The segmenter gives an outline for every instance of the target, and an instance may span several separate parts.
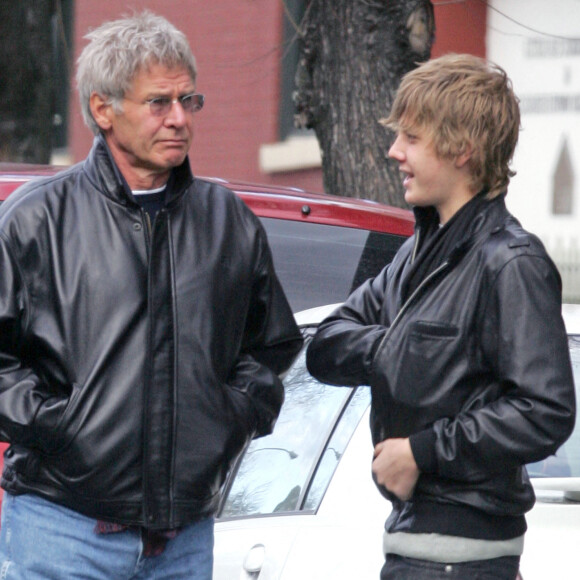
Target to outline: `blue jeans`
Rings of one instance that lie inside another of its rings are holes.
[[[213,518],[208,518],[184,528],[174,539],[170,539],[161,555],[147,558],[143,557],[143,543],[139,531],[128,531],[106,534],[95,534],[96,520],[87,517],[34,495],[24,495],[16,496],[5,493],[2,505],[2,520],[0,532],[0,579],[5,580],[125,580],[211,580],[213,564]]]
[[[516,556],[503,557],[494,559],[450,564],[445,564],[414,559],[387,553],[385,564],[381,572],[381,580],[513,580],[517,579],[520,558]]]

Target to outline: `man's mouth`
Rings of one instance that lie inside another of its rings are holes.
[[[161,141],[167,145],[174,146],[182,146],[188,142],[184,139],[180,139],[177,138],[173,139],[165,139]]]

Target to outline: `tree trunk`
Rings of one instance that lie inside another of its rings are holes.
[[[54,14],[54,0],[0,0],[0,36],[2,40],[0,47],[0,161],[11,161],[45,163],[49,162],[51,150],[52,118],[54,95],[51,76],[52,18]],[[67,91],[69,87],[62,87],[62,91]]]
[[[434,35],[433,6],[429,0],[309,0],[302,28],[301,58],[297,74],[297,125],[314,129],[321,148],[325,191],[340,195],[370,199],[405,208],[398,164],[388,159],[387,152],[393,135],[377,122],[388,115],[401,77],[419,63],[429,58]]]

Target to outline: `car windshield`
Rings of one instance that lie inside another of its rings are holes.
[[[274,514],[297,511],[314,512],[318,506],[353,432],[370,402],[369,388],[338,388],[322,384],[311,376],[305,368],[305,347],[285,378],[286,399],[273,434],[267,437],[253,440],[238,467],[225,496],[225,501],[219,517],[226,518]],[[307,344],[311,338],[306,337]]]
[[[353,290],[366,280],[377,275],[391,260],[406,238],[402,236],[384,233],[372,232],[368,230],[270,218],[261,218],[267,233],[277,273],[284,288],[293,311],[297,312],[322,305],[343,302]]]

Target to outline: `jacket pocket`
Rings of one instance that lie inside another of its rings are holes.
[[[212,417],[213,428],[207,436],[195,438],[192,444],[178,446],[176,450],[176,460],[184,477],[176,481],[175,494],[182,497],[194,497],[200,500],[206,501],[218,493],[234,462],[253,436],[254,430],[249,398],[244,392],[227,384],[222,384],[220,401]],[[191,438],[191,434],[184,434],[185,437]]]
[[[226,396],[237,425],[247,440],[254,436],[256,429],[256,420],[252,402],[248,394],[244,391],[234,386],[225,385]]]
[[[66,447],[73,437],[71,422],[80,392],[79,386],[75,382],[72,386],[71,396],[67,397],[53,397],[44,401],[36,415],[34,425],[34,435],[35,445],[42,451],[51,454],[56,454],[62,451]]]
[[[459,329],[455,326],[437,322],[421,321],[417,321],[412,324],[410,330],[411,335],[414,335],[417,339],[442,338],[453,338],[459,336]]]
[[[389,341],[377,355],[375,370],[378,381],[390,389],[390,395],[393,399],[410,407],[436,406],[440,408],[446,397],[446,390],[453,381],[449,379],[453,374],[453,369],[460,359],[459,352],[461,339],[459,329],[455,326],[431,321],[417,321],[410,324],[405,330]]]

